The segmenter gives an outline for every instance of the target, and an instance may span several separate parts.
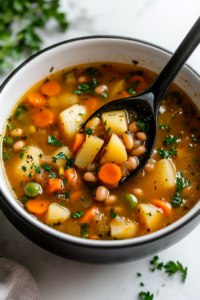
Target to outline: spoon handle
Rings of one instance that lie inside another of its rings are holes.
[[[177,49],[167,64],[156,79],[152,85],[149,89],[149,90],[153,92],[155,101],[154,106],[154,110],[156,116],[164,96],[171,84],[172,83],[182,67],[189,57],[190,55],[194,50],[200,42],[200,17],[199,17],[196,22],[191,29]]]

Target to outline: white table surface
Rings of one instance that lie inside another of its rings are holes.
[[[16,230],[0,210],[0,251],[4,256],[20,263],[28,268],[37,282],[43,300],[62,300],[66,299],[75,300],[80,299],[84,300],[121,299],[132,300],[138,299],[139,291],[149,291],[154,294],[154,299],[171,300],[200,300],[200,294],[199,270],[200,266],[200,226],[179,243],[167,250],[159,254],[160,260],[166,262],[170,260],[179,260],[184,266],[188,266],[188,275],[185,285],[181,281],[181,275],[177,274],[170,278],[164,272],[156,271],[152,274],[149,270],[149,259],[118,265],[88,265],[70,261],[51,254],[32,243]],[[197,18],[200,13],[200,0],[103,0],[99,1],[89,0],[62,0],[62,8],[66,11],[70,26],[66,33],[58,33],[54,26],[54,22],[50,23],[43,37],[45,47],[66,39],[89,35],[106,34],[128,36],[148,41],[174,51]],[[200,45],[188,62],[200,74]],[[5,78],[6,74],[0,74],[0,83]],[[141,273],[143,277],[137,278],[137,272]],[[139,286],[140,282],[145,283],[144,287]]]

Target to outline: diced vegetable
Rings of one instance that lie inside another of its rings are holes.
[[[142,184],[147,190],[152,191],[153,195],[157,197],[161,197],[162,196],[166,194],[164,193],[169,193],[169,189],[173,190],[176,186],[176,177],[174,169],[171,162],[167,159],[163,159],[155,163],[155,167],[153,171],[145,176],[142,181]]]
[[[93,111],[97,109],[98,104],[97,99],[93,96],[89,95],[88,94],[86,98],[89,98],[86,100],[84,100],[84,107],[85,105],[87,109]]]
[[[59,93],[61,89],[61,88],[60,84],[55,81],[48,81],[44,83],[41,88],[41,92],[45,95],[50,97],[59,94]]]
[[[138,229],[138,225],[132,222],[128,221],[128,222],[123,220],[118,217],[114,219],[113,219],[110,224],[111,228],[111,235],[113,238],[120,239],[127,239],[132,238],[137,235]]]
[[[48,103],[50,107],[58,107],[56,106],[68,107],[77,104],[79,101],[79,99],[77,95],[76,94],[68,93],[63,93],[60,95],[49,98]]]
[[[39,107],[44,105],[46,102],[46,100],[44,96],[39,92],[35,92],[28,95],[28,102],[31,106],[35,107]]]
[[[64,154],[68,157],[66,158],[71,158],[73,154],[72,153],[69,149],[69,148],[64,146],[59,148],[54,152],[52,153],[52,157],[57,155],[62,152]],[[62,159],[56,159],[56,161],[55,165],[58,167],[64,167],[66,165],[66,161]]]
[[[81,147],[85,141],[86,137],[85,138],[85,134],[81,133],[77,133],[74,140],[73,147],[73,152],[77,152]]]
[[[60,222],[64,222],[66,220],[70,217],[70,212],[67,208],[60,205],[56,203],[52,203],[51,205],[50,203],[48,210],[46,218],[46,222],[47,224],[51,224]]]
[[[16,160],[16,165],[14,168],[15,172],[19,175],[22,176],[22,180],[27,179],[25,180],[30,179],[29,176],[30,172],[32,175],[32,177],[30,178],[34,179],[35,175],[35,167],[33,166],[39,166],[41,162],[39,155],[42,154],[41,150],[38,148],[34,146],[29,146],[24,152],[22,159],[20,158]]]
[[[32,133],[36,133],[37,131],[35,127],[36,126],[31,125],[29,128],[29,132]]]
[[[88,116],[86,112],[86,108],[84,106],[76,104],[65,110],[59,115],[61,129],[62,129],[66,137],[67,138],[71,138],[71,139],[75,137],[76,133],[78,133],[81,127],[81,123],[82,124],[86,121]]]
[[[24,192],[27,196],[31,197],[35,197],[42,193],[42,189],[41,185],[35,182],[32,182],[28,183],[25,187]]]
[[[74,164],[78,167],[83,169],[83,168],[87,167],[88,164],[92,163],[92,162],[100,150],[104,143],[104,141],[96,136],[88,135],[86,136],[86,140],[83,144],[80,150],[78,151]]]
[[[119,136],[123,135],[127,130],[127,121],[126,114],[124,110],[118,110],[120,111],[116,111],[106,112],[102,114],[102,118],[106,132],[107,132],[110,127],[109,134],[107,135],[111,135],[113,133],[114,133]]]
[[[68,182],[70,182],[76,179],[77,178],[77,174],[75,170],[73,168],[69,168],[65,171],[64,176],[64,178],[67,179]]]
[[[98,173],[98,177],[101,182],[107,185],[112,185],[117,184],[120,180],[122,176],[122,172],[120,168],[116,164],[112,163],[107,163],[103,165]]]
[[[172,210],[171,209],[171,204],[168,202],[162,200],[156,199],[152,199],[151,202],[151,204],[157,207],[162,209],[164,213],[171,214]]]
[[[61,179],[57,178],[50,178],[47,182],[47,190],[46,188],[47,193],[59,192],[60,191],[63,189],[63,183]]]
[[[64,74],[65,79],[67,83],[75,83],[76,82],[76,78],[74,74],[74,73],[69,72],[69,73]]]
[[[111,97],[112,95],[112,97],[116,95],[120,92],[121,92],[125,89],[126,83],[124,79],[123,79],[119,81],[112,87],[112,89],[110,95]]]
[[[51,110],[47,109],[44,109],[38,112],[33,115],[33,121],[36,126],[42,128],[50,126],[54,124],[56,120],[56,116],[55,115]]]
[[[129,208],[132,210],[136,209],[136,208],[138,204],[137,198],[132,194],[126,194],[126,197],[125,195],[126,202]]]
[[[161,209],[150,204],[141,204],[139,205],[138,206],[138,220],[142,225],[144,224],[148,229],[149,227],[150,231],[156,229],[157,225],[158,227],[162,218],[163,213],[162,209]]]
[[[93,220],[96,213],[98,213],[98,209],[97,206],[93,206],[87,210],[82,217],[78,218],[78,222],[79,224],[83,224],[85,223],[90,224]]]
[[[40,215],[44,214],[47,210],[49,206],[49,202],[46,200],[39,200],[35,199],[37,200],[28,200],[26,204],[26,207],[29,212],[34,214],[36,215]]]
[[[100,165],[107,163],[112,163],[112,162],[118,165],[122,164],[123,162],[127,160],[127,154],[126,149],[123,143],[120,139],[116,134],[112,134],[111,138],[110,138],[109,142],[103,151],[103,156],[100,162],[102,164]]]

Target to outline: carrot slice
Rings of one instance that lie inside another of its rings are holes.
[[[47,182],[47,187],[46,189],[47,193],[57,192],[63,189],[63,183],[61,179],[57,178],[50,178]]]
[[[90,224],[93,220],[95,215],[98,210],[98,207],[97,206],[93,206],[90,208],[85,212],[84,211],[84,215],[78,219],[78,222],[80,225],[86,223]]]
[[[45,200],[28,200],[26,204],[26,207],[28,211],[34,214],[41,215],[43,214],[48,210],[49,202]]]
[[[139,80],[138,86],[137,84],[138,89],[139,87],[140,89],[145,87],[145,81],[143,77],[138,75],[134,75],[129,78],[129,82],[138,82]]]
[[[77,174],[75,170],[73,168],[69,168],[65,171],[64,176],[64,178],[68,180],[68,182],[70,182],[76,179],[77,178]]]
[[[49,97],[57,95],[60,92],[61,88],[60,84],[54,81],[49,81],[45,83],[44,83],[41,88],[41,92],[45,95],[49,96]]]
[[[71,194],[70,195],[70,200],[74,202],[79,201],[77,200],[81,200],[81,196],[83,195],[82,191],[77,191]]]
[[[80,149],[86,138],[85,139],[85,134],[81,133],[77,133],[75,137],[75,139],[73,145],[73,152],[76,152]]]
[[[164,212],[168,214],[171,214],[171,204],[167,202],[157,199],[153,199],[151,202],[151,204],[157,207],[162,209],[163,211]]]
[[[86,95],[84,99],[87,99],[88,97],[88,100],[84,100],[83,103],[84,101],[83,105],[84,105],[89,109],[93,111],[94,110],[96,110],[98,104],[97,100],[94,96],[88,95]]]
[[[122,176],[122,173],[120,167],[113,163],[107,163],[103,165],[98,173],[98,177],[102,183],[110,185],[115,184],[119,182]]]
[[[34,114],[33,117],[33,122],[34,122],[36,126],[43,128],[54,124],[56,119],[56,117],[54,113],[51,110],[45,109],[41,111],[38,111],[40,112]]]
[[[125,98],[130,97],[130,94],[125,90],[123,91],[119,94],[119,98]]]
[[[46,102],[46,100],[44,96],[39,92],[35,92],[28,95],[28,102],[31,106],[35,107],[39,107],[44,105]]]

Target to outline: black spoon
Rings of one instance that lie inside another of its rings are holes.
[[[192,53],[200,42],[200,16],[176,51],[167,64],[150,87],[143,92],[138,95],[122,99],[112,101],[104,105],[94,112],[83,125],[82,128],[83,129],[89,120],[96,116],[105,112],[122,109],[127,109],[136,114],[139,118],[144,119],[148,119],[148,139],[146,145],[147,149],[144,155],[142,160],[136,169],[130,173],[127,177],[122,178],[118,185],[119,186],[126,183],[137,175],[144,167],[147,163],[152,154],[155,146],[157,134],[157,121],[159,109],[164,96],[182,67]]]

